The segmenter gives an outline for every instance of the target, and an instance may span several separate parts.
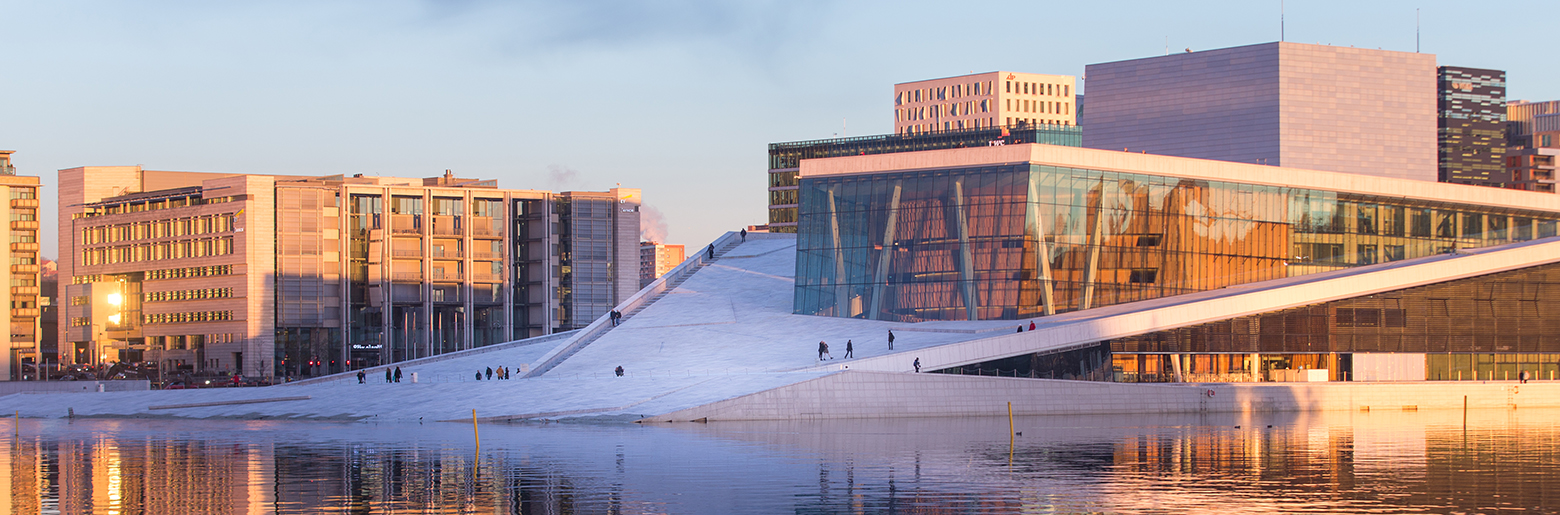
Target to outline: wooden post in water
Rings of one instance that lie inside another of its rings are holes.
[[[1468,405],[1468,397],[1469,396],[1465,395],[1463,401],[1463,427],[1466,432],[1467,413]]]
[[[474,437],[478,451],[480,451],[480,437],[478,429],[477,420],[475,409],[472,409],[472,414]]]

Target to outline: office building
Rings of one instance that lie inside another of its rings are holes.
[[[10,242],[5,251],[9,265],[9,287],[0,291],[0,302],[10,307],[4,312],[3,325],[9,328],[6,349],[0,359],[0,380],[13,380],[23,378],[23,362],[36,363],[40,355],[40,261],[38,237],[39,223],[38,215],[40,179],[36,177],[18,176],[10,158],[15,151],[0,150],[0,197],[9,200],[0,206],[0,218],[9,222],[0,228],[0,241]]]
[[[845,138],[774,143],[769,145],[768,194],[768,231],[778,233],[795,233],[799,163],[804,159],[857,155],[869,155],[927,150],[1011,144],[1032,143],[1072,146],[1081,146],[1081,128],[1077,126],[1039,125],[1027,125],[1023,127],[991,127],[976,129],[953,129],[929,133],[879,135]]]
[[[1552,193],[1556,193],[1556,160],[1560,155],[1560,101],[1531,102],[1515,101],[1507,105],[1508,121],[1506,125],[1507,136],[1506,171],[1510,175],[1508,187],[1525,190]]]
[[[1069,76],[996,71],[984,73],[903,83],[894,85],[895,133],[908,134],[975,128],[1062,125],[1075,126],[1075,77]]]
[[[639,275],[642,288],[679,265],[686,259],[684,245],[663,244],[659,242],[641,242],[640,271]]]
[[[1506,86],[1505,71],[1444,66],[1438,68],[1439,177],[1441,182],[1502,187],[1511,180],[1506,165]]]
[[[1088,128],[1082,145],[1087,148],[1187,157],[1427,181],[1438,180],[1436,66],[1435,55],[1281,42],[1262,44],[1089,65],[1086,71],[1089,109],[1080,123]]]
[[[467,349],[583,326],[638,289],[638,190],[566,193],[498,189],[496,182],[456,178],[451,174],[427,179],[351,176],[301,177],[143,170],[139,167],[80,167],[61,171],[61,278],[69,278],[62,295],[61,360],[71,362],[156,361],[162,369],[294,377],[330,373]]]

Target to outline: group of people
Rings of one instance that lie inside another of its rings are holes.
[[[609,318],[613,326],[618,326],[622,319],[624,315],[619,311],[613,310],[609,312]]]
[[[491,366],[485,369],[486,380],[495,380],[495,373],[500,381],[510,379],[510,369],[500,366],[496,371]],[[478,371],[475,375],[476,380],[483,380],[484,376],[484,371]]]
[[[820,341],[818,345],[818,360],[822,361],[826,359],[835,359],[830,352],[830,348],[826,341]],[[846,345],[844,358],[852,358],[854,351],[853,341],[848,339]],[[887,340],[889,350],[892,350],[895,340],[895,336],[892,330],[888,330]],[[920,373],[920,361],[918,357],[913,362],[914,371]],[[621,367],[619,367],[619,375],[621,375]],[[1022,331],[1022,326],[1019,330]]]
[[[385,383],[399,383],[402,377],[402,372],[399,366],[392,369],[387,367],[385,370]],[[357,373],[357,379],[360,385],[366,383],[366,372],[360,369]]]

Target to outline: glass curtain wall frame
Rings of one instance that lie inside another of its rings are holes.
[[[1557,214],[1483,206],[1442,204],[1315,190],[1067,168],[1029,164],[802,179],[801,185],[794,312],[804,314],[902,321],[990,319],[1018,319],[1221,288],[1227,286],[1555,236]]]

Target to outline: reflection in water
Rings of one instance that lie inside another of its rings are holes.
[[[685,424],[663,426],[529,425],[483,427],[480,451],[464,426],[185,421],[23,420],[0,451],[0,487],[12,513],[773,513],[920,513],[1147,512],[1209,510],[1354,512],[1560,510],[1560,432],[1558,411],[1472,411],[1465,431],[1461,412],[1348,413],[1252,416],[1031,417],[1017,419],[1022,435],[1009,438],[1006,419],[953,419]]]

